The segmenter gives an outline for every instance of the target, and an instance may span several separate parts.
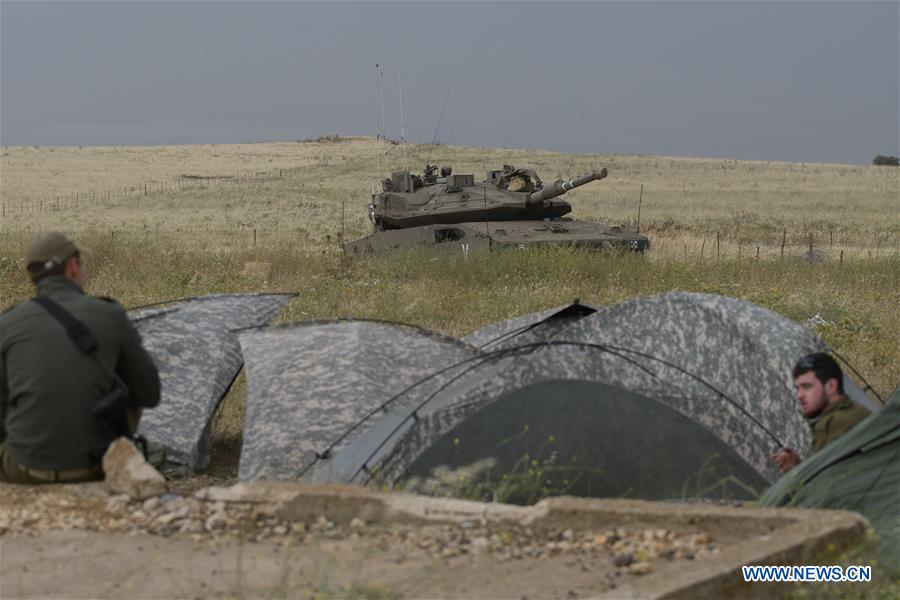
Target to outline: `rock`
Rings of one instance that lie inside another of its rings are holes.
[[[210,531],[224,529],[228,523],[228,519],[227,514],[223,511],[212,513],[205,521],[205,527],[207,531]]]
[[[164,526],[168,525],[176,520],[183,518],[183,514],[182,516],[175,512],[170,513],[165,513],[159,516],[155,521],[156,525]]]
[[[161,503],[159,497],[152,497],[144,501],[142,507],[145,512],[151,512],[160,506]]]
[[[145,461],[143,456],[131,441],[123,437],[114,441],[107,450],[102,461],[106,484],[111,491],[116,493],[127,494],[130,498],[140,500],[164,494],[167,490],[165,479],[158,471]]]
[[[129,500],[129,496],[122,494],[117,494],[108,498],[107,503],[106,501],[107,510],[114,511],[121,509],[127,505]]]
[[[181,500],[184,498],[180,495],[172,492],[168,492],[160,496],[159,500],[162,505],[166,505],[172,502]]]
[[[182,522],[179,528],[180,532],[194,534],[194,535],[202,533],[205,529],[204,523],[202,521],[195,519],[187,519]]]
[[[633,561],[633,554],[629,553],[618,554],[614,559],[613,562],[616,567],[625,567],[631,565]]]
[[[630,565],[628,568],[629,573],[636,575],[644,575],[650,573],[652,569],[650,562],[638,562]]]
[[[276,535],[281,536],[287,534],[288,530],[286,526],[282,525],[278,525],[273,528],[272,532]]]
[[[710,543],[711,539],[709,535],[705,533],[700,534],[696,535],[692,538],[692,543],[696,546],[706,545]]]
[[[352,519],[349,525],[351,529],[357,530],[365,528],[366,524],[365,521],[357,517]]]

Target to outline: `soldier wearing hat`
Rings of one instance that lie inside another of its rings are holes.
[[[25,255],[27,273],[37,290],[36,298],[18,305],[0,317],[0,480],[21,483],[48,483],[102,480],[101,458],[113,436],[108,423],[99,417],[98,405],[115,401],[123,405],[130,434],[136,429],[141,409],[158,405],[160,388],[157,369],[122,307],[112,300],[87,296],[83,290],[84,271],[78,246],[60,232],[41,233],[29,243]]]

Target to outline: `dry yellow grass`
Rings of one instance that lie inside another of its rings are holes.
[[[75,231],[101,229],[124,232],[182,231],[201,236],[258,229],[258,235],[285,233],[313,246],[329,246],[341,228],[341,208],[345,209],[344,227],[347,237],[366,234],[369,229],[365,206],[381,175],[404,164],[403,147],[365,137],[320,142],[124,148],[4,148],[0,164],[0,193],[3,205],[3,229],[15,232],[54,227]],[[642,184],[641,228],[653,236],[656,251],[692,256],[711,252],[718,232],[723,254],[755,253],[757,245],[764,256],[780,245],[784,229],[790,248],[806,247],[811,233],[815,246],[863,255],[896,251],[900,226],[900,169],[880,167],[639,156],[577,155],[541,151],[468,148],[436,146],[430,161],[454,166],[456,172],[482,174],[505,163],[534,167],[546,181],[579,174],[595,166],[609,167],[609,179],[568,193],[575,217],[634,226]],[[422,167],[430,148],[412,145],[405,149],[410,166]],[[261,174],[279,169],[293,169],[287,177],[263,178]],[[62,210],[55,210],[55,200],[62,197]],[[79,193],[76,211],[71,194]]]

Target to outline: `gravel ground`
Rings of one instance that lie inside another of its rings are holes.
[[[612,589],[625,578],[646,575],[663,562],[699,560],[720,551],[721,545],[702,530],[686,534],[664,529],[617,528],[606,530],[544,530],[502,523],[465,522],[458,524],[371,524],[358,519],[339,525],[321,516],[310,522],[287,522],[278,519],[268,508],[248,503],[209,502],[172,493],[138,503],[123,496],[104,496],[98,489],[76,494],[57,489],[0,486],[0,544],[3,540],[38,537],[61,531],[96,532],[104,534],[149,535],[187,542],[213,552],[239,543],[318,548],[324,544],[355,549],[381,561],[417,569],[428,562],[461,568],[476,559],[498,565],[517,562],[529,570],[561,561],[569,568],[597,576],[590,593]],[[575,598],[586,590],[582,589],[566,594]]]

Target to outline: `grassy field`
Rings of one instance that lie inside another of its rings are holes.
[[[436,147],[430,162],[454,165],[454,172],[477,174],[506,163],[535,168],[545,181],[606,165],[610,177],[567,194],[577,218],[634,226],[642,184],[641,231],[651,237],[654,246],[644,257],[591,255],[565,249],[463,257],[433,257],[406,251],[391,258],[348,264],[337,249],[342,225],[347,239],[370,232],[365,208],[379,175],[404,165],[403,147],[362,137],[295,143],[143,148],[4,148],[0,164],[0,293],[3,308],[30,296],[20,259],[26,239],[39,229],[62,228],[87,248],[88,291],[118,298],[127,307],[202,293],[264,290],[300,292],[280,318],[285,321],[350,315],[403,321],[460,336],[492,321],[574,300],[603,305],[671,290],[719,293],[752,301],[801,322],[819,314],[818,334],[859,369],[883,397],[900,383],[900,260],[898,256],[900,171],[896,168],[659,157],[574,155],[539,151]],[[232,477],[240,444],[243,386],[237,385],[215,419],[219,458],[212,469],[216,476]],[[422,167],[429,148],[412,145],[405,150],[410,166]],[[269,263],[272,272],[265,277],[241,273],[247,261]],[[804,260],[811,238],[821,261]],[[781,257],[782,236],[786,230],[785,257]]]

